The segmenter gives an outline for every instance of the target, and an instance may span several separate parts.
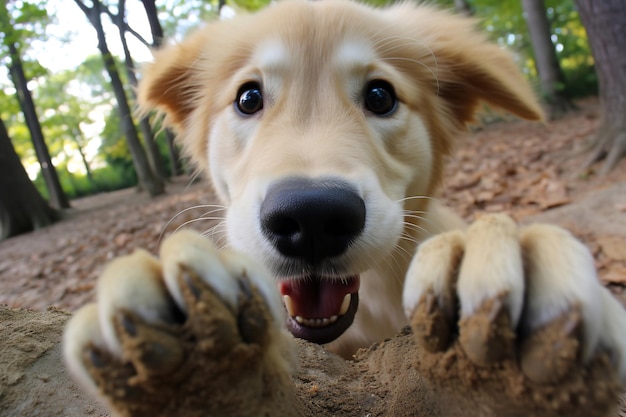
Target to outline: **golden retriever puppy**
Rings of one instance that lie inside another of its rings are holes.
[[[65,356],[70,369],[85,386],[96,392],[107,384],[89,373],[87,350],[128,361],[123,333],[135,333],[135,318],[158,327],[178,322],[191,313],[186,297],[199,291],[192,281],[198,276],[232,312],[242,307],[241,300],[259,292],[269,312],[262,361],[287,373],[293,368],[293,336],[320,344],[345,357],[372,343],[393,336],[415,311],[423,321],[414,328],[419,342],[428,350],[444,349],[457,336],[469,359],[479,366],[497,360],[493,347],[518,337],[523,338],[574,311],[580,316],[580,354],[584,363],[601,351],[609,351],[619,377],[626,377],[626,313],[597,281],[592,257],[583,245],[562,229],[543,225],[519,228],[505,215],[487,215],[466,229],[462,221],[433,198],[441,181],[443,160],[450,151],[453,137],[472,121],[481,102],[527,119],[540,120],[543,112],[508,52],[490,43],[473,29],[473,22],[427,6],[402,4],[382,10],[339,0],[326,0],[317,2],[283,1],[255,14],[209,24],[180,43],[157,51],[140,84],[139,95],[143,110],[159,109],[177,130],[187,153],[208,177],[222,204],[227,207],[225,222],[228,245],[218,249],[209,240],[189,231],[177,232],[163,243],[159,261],[142,252],[114,261],[99,280],[97,303],[77,313],[65,333]],[[506,316],[507,336],[459,330],[496,322]],[[526,375],[540,379],[547,377],[521,360]],[[214,344],[223,343],[217,331]]]

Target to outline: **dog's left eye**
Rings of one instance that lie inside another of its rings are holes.
[[[236,107],[240,113],[247,115],[253,114],[259,111],[263,108],[263,97],[260,85],[254,82],[252,83],[246,83],[239,89],[235,103]]]
[[[381,80],[376,80],[369,83],[365,89],[364,102],[366,109],[379,116],[387,116],[393,113],[397,107],[397,101],[394,89],[393,89],[392,85],[385,81]]]

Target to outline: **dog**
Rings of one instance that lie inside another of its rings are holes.
[[[487,215],[469,227],[435,198],[443,176],[444,159],[452,150],[454,137],[472,123],[482,103],[529,120],[542,120],[542,109],[509,53],[490,42],[474,28],[473,21],[427,6],[404,3],[383,10],[341,0],[308,1],[281,1],[256,14],[212,23],[182,41],[155,52],[154,63],[146,68],[138,90],[142,111],[160,110],[179,135],[186,152],[209,179],[226,212],[227,247],[218,249],[209,240],[189,231],[178,232],[164,242],[159,260],[141,251],[113,262],[98,281],[98,301],[77,313],[65,332],[65,361],[79,381],[98,396],[100,382],[93,380],[84,359],[85,348],[94,345],[116,358],[124,357],[118,317],[120,311],[129,311],[150,323],[172,323],[188,311],[179,279],[187,268],[200,276],[226,304],[236,309],[244,287],[235,277],[243,275],[262,295],[271,313],[276,362],[291,361],[292,336],[322,345],[348,359],[357,349],[393,336],[422,305],[441,313],[450,327],[471,318],[494,301],[510,317],[511,329],[521,335],[530,334],[575,307],[580,308],[584,330],[582,354],[587,361],[599,350],[610,350],[618,376],[626,377],[626,313],[598,282],[590,253],[567,232],[554,226],[538,225],[520,228],[506,215]],[[472,335],[465,343],[469,357],[480,363],[480,353],[472,357]]]

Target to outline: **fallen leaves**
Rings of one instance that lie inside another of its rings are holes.
[[[594,101],[581,103],[582,111],[545,125],[517,121],[492,125],[477,134],[468,134],[457,141],[457,150],[448,160],[443,191],[443,200],[469,221],[473,221],[479,212],[508,212],[518,221],[565,205],[576,204],[577,199],[592,191],[626,179],[626,170],[623,164],[607,177],[580,176],[578,171],[580,162],[586,155],[579,153],[577,157],[572,157],[572,151],[582,147],[584,139],[595,130],[597,119]],[[626,285],[626,235],[602,235],[595,233],[576,233],[592,250],[601,279],[615,290],[619,286]],[[614,206],[615,212],[626,213],[626,203],[619,203]],[[576,224],[567,227],[576,229]]]
[[[178,179],[168,187],[168,194],[153,200],[132,190],[125,190],[89,197],[83,201],[73,202],[78,211],[73,217],[31,234],[19,236],[0,243],[0,304],[5,303],[15,307],[24,307],[42,310],[51,305],[66,309],[73,310],[93,299],[96,280],[105,265],[113,258],[131,253],[136,248],[140,247],[156,254],[162,233],[169,233],[187,221],[198,219],[207,209],[189,210],[178,216],[176,214],[199,203],[215,201],[206,184],[200,183],[188,188],[188,179]],[[196,224],[202,230],[210,229],[214,222],[200,222]],[[174,222],[168,222],[175,216]]]
[[[623,236],[597,236],[597,241],[602,251],[607,257],[612,259],[616,261],[621,261],[626,262],[626,238]]]

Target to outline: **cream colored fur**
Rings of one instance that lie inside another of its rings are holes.
[[[187,153],[208,176],[227,212],[226,225],[229,250],[219,251],[208,241],[188,232],[179,232],[162,245],[160,262],[141,252],[113,263],[98,283],[98,308],[86,308],[73,319],[65,335],[66,359],[73,373],[88,386],[93,386],[81,364],[80,352],[89,342],[104,347],[114,355],[121,351],[112,324],[114,311],[127,307],[150,321],[170,320],[167,293],[185,310],[176,281],[181,264],[196,270],[226,301],[234,305],[239,289],[234,278],[244,270],[257,272],[250,279],[264,294],[275,319],[277,351],[290,352],[290,339],[281,329],[283,308],[269,271],[280,257],[259,231],[258,209],[270,185],[288,176],[339,178],[353,185],[365,202],[368,216],[364,231],[345,255],[350,273],[361,273],[360,306],[353,326],[328,348],[347,356],[357,349],[397,333],[426,292],[433,291],[443,309],[454,309],[454,287],[460,300],[462,317],[470,316],[483,301],[503,294],[514,324],[531,332],[574,305],[582,306],[585,328],[585,350],[587,357],[600,347],[611,350],[621,375],[626,378],[626,331],[626,314],[597,281],[590,253],[566,231],[550,226],[536,226],[520,229],[505,215],[486,216],[465,231],[462,221],[433,198],[441,181],[443,159],[450,151],[452,138],[472,119],[481,101],[524,118],[539,120],[542,116],[539,104],[508,53],[489,42],[473,29],[473,22],[429,7],[404,4],[380,11],[345,1],[327,0],[319,2],[284,1],[257,14],[210,24],[183,41],[155,53],[155,62],[146,69],[139,92],[143,110],[159,108],[177,130]],[[382,79],[393,85],[399,101],[398,111],[388,117],[375,116],[364,109],[361,97],[365,85],[372,79]],[[264,108],[260,113],[242,118],[233,104],[241,85],[253,81],[263,86]],[[424,242],[413,258],[418,243]]]

